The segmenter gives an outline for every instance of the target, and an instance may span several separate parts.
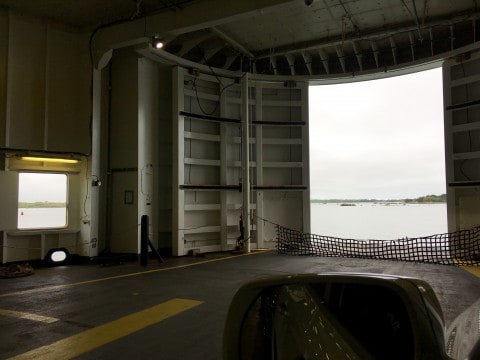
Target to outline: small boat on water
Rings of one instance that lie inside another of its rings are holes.
[[[356,206],[356,204],[350,203],[341,203],[340,206]]]

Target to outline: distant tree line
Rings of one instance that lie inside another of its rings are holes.
[[[19,202],[18,205],[19,208],[65,208],[67,203],[63,202],[51,202],[45,201],[47,202]]]
[[[316,199],[312,199],[311,202],[316,203],[411,203],[409,204],[416,203],[442,203],[446,202],[446,193],[441,195],[428,195],[410,199],[409,198],[403,199],[391,199],[387,200],[371,199],[328,199],[324,200]]]
[[[441,194],[443,195],[428,195],[413,199],[405,199],[404,202],[407,203],[437,203],[446,202],[446,194]]]

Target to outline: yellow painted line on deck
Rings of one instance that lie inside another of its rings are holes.
[[[59,319],[51,317],[34,314],[30,313],[13,311],[11,310],[0,309],[0,316],[6,316],[24,319],[40,322],[47,323],[53,323],[57,321],[59,321]]]
[[[461,268],[469,272],[478,277],[480,277],[480,266],[462,266]]]
[[[138,331],[173,316],[202,304],[202,301],[183,299],[173,299],[152,307],[126,316],[119,319],[55,342],[16,356],[10,359],[21,360],[34,359],[39,360],[72,359],[106,344]]]
[[[69,287],[83,285],[112,280],[125,278],[147,274],[178,269],[201,265],[208,263],[216,262],[247,256],[268,252],[273,250],[263,250],[244,254],[236,255],[213,259],[201,261],[194,263],[187,264],[151,270],[119,275],[109,277],[71,283],[47,286],[25,290],[18,291],[9,293],[0,294],[0,298],[12,296],[16,296],[30,294],[40,292],[57,290]]]

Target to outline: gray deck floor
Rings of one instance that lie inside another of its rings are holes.
[[[0,359],[5,359],[37,349],[35,358],[43,358],[39,355],[48,345],[59,346],[59,341],[76,335],[175,298],[199,300],[201,304],[185,311],[81,354],[78,359],[220,359],[224,321],[231,298],[240,285],[254,278],[276,274],[338,272],[358,272],[381,273],[410,276],[425,280],[432,285],[442,305],[447,326],[460,313],[480,297],[480,279],[462,269],[451,266],[357,259],[285,256],[278,255],[272,251],[243,256],[232,256],[228,254],[209,254],[201,258],[186,257],[168,259],[163,265],[151,259],[147,268],[140,267],[136,262],[113,266],[81,265],[37,269],[34,275],[22,278],[0,280]],[[20,314],[27,313],[51,317],[59,320],[49,323],[22,318]],[[19,312],[9,314],[5,311]]]

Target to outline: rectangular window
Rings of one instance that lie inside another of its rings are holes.
[[[19,172],[18,215],[18,229],[44,229],[63,228],[67,226],[67,174],[48,173]]]

